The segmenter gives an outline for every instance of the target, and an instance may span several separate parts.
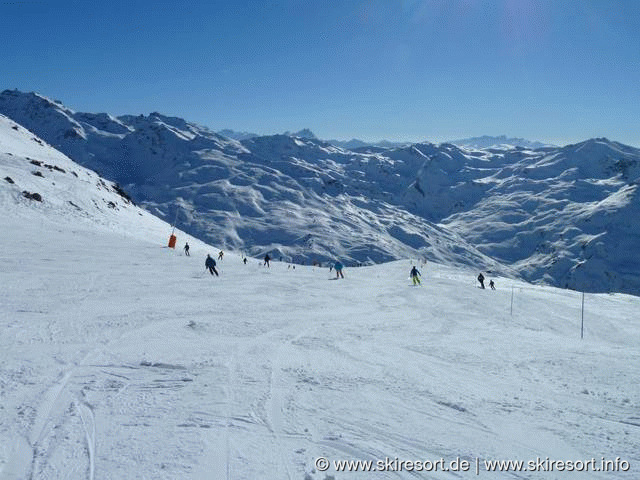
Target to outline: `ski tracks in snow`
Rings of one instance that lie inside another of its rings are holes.
[[[276,450],[277,458],[275,462],[276,471],[275,478],[293,480],[297,478],[291,471],[286,452],[286,448],[282,440],[283,430],[283,418],[282,411],[284,400],[282,389],[278,387],[280,374],[282,366],[282,350],[290,343],[285,343],[279,347],[271,358],[271,369],[264,407],[265,416],[261,421],[268,430]],[[287,335],[289,326],[284,329],[276,329],[241,344],[237,347],[229,362],[226,388],[227,408],[225,423],[226,459],[226,480],[232,480],[232,438],[235,416],[232,410],[236,402],[235,397],[241,393],[235,390],[244,386],[238,373],[240,368],[240,361],[248,359],[251,350],[257,347],[274,344],[272,337],[276,335]],[[263,417],[258,414],[259,418]]]
[[[284,430],[284,417],[283,410],[285,406],[285,393],[282,384],[282,374],[284,363],[284,352],[292,347],[293,343],[301,338],[308,333],[309,329],[306,329],[292,339],[282,343],[277,349],[272,358],[271,367],[271,373],[269,381],[269,390],[265,405],[266,421],[268,427],[277,445],[280,458],[280,463],[284,466],[287,477],[290,480],[294,478],[290,470],[289,463],[287,456],[287,450],[283,442]]]
[[[15,480],[27,478],[32,478],[37,474],[46,449],[44,443],[48,436],[56,427],[62,423],[65,412],[70,402],[66,388],[74,373],[75,366],[60,375],[55,383],[44,393],[43,398],[37,410],[31,431],[27,437],[20,437],[13,448],[8,466],[0,474],[0,480]],[[93,453],[90,445],[90,464]],[[92,437],[95,439],[95,429]],[[93,480],[93,475],[89,478]]]
[[[286,421],[285,417],[286,391],[282,375],[288,355],[295,342],[307,334],[310,329],[300,331],[298,325],[289,324],[281,328],[275,328],[248,340],[239,342],[226,363],[225,403],[222,421],[224,432],[219,438],[209,441],[206,455],[207,459],[218,458],[197,471],[198,475],[203,475],[205,467],[208,475],[201,478],[217,478],[229,480],[237,477],[235,459],[243,457],[243,452],[237,451],[234,442],[234,435],[243,435],[245,424],[250,423],[267,430],[267,442],[272,445],[272,463],[259,468],[274,468],[273,478],[296,480],[301,476],[293,471],[291,455],[295,452],[287,445],[286,438],[288,434],[285,428]],[[250,368],[251,374],[259,374],[252,363],[252,350],[269,348],[271,353],[267,357],[270,361],[267,382],[262,393],[256,390],[246,392],[247,387],[252,389],[261,384],[243,377],[243,369]],[[242,399],[250,398],[251,405],[243,404]],[[249,411],[235,412],[239,405]],[[252,432],[257,437],[264,435],[259,432]]]
[[[88,480],[94,480],[96,468],[96,423],[94,411],[90,404],[71,391],[70,385],[77,376],[80,382],[74,388],[86,386],[86,382],[80,378],[88,374],[92,377],[99,373],[94,370],[103,366],[86,364],[88,360],[97,354],[99,349],[95,348],[83,354],[81,360],[69,362],[53,384],[45,392],[36,411],[35,418],[28,436],[16,444],[10,462],[12,468],[0,472],[0,480],[11,480],[15,478],[33,478],[40,474],[46,464],[47,459],[45,453],[52,448],[45,444],[58,428],[66,422],[73,411],[77,412],[82,425],[83,435],[86,441],[88,468]],[[74,472],[83,469],[77,464],[77,460],[65,462],[65,467]],[[100,370],[102,374],[113,375],[129,380],[127,378],[108,371]],[[118,395],[127,388],[129,383],[125,383],[124,387],[118,391]],[[14,472],[25,472],[21,476],[13,476]]]
[[[34,423],[30,433],[28,439],[32,452],[29,469],[31,478],[35,475],[39,466],[42,455],[41,447],[50,432],[52,432],[63,420],[65,411],[71,402],[66,388],[77,367],[77,363],[74,366],[59,376],[57,381],[47,390],[39,407],[38,407]],[[86,355],[83,360],[88,356]]]
[[[94,480],[95,470],[95,456],[96,432],[95,417],[92,408],[86,403],[80,400],[76,400],[75,406],[80,415],[86,438],[89,457],[89,480]]]
[[[231,432],[230,432],[233,413],[232,415],[233,397],[233,389],[236,384],[235,371],[235,355],[232,355],[230,363],[227,367],[227,384],[224,390],[225,394],[224,430],[224,466],[218,465],[216,469],[218,472],[215,478],[223,478],[226,480],[231,480]],[[224,477],[220,476],[224,473]]]

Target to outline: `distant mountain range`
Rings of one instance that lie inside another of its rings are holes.
[[[449,141],[445,142],[466,148],[479,149],[513,147],[519,147],[533,149],[549,147],[555,146],[536,141],[532,141],[522,138],[507,137],[506,135],[496,136],[487,136],[483,136]],[[369,147],[386,149],[406,147],[412,142],[398,142],[383,140],[375,142],[369,142],[353,138],[350,140],[324,140],[326,143],[346,149],[351,150],[361,150]],[[233,139],[240,141],[262,136],[258,134],[246,132],[237,132],[229,129],[225,129],[216,132],[221,135]],[[304,129],[297,132],[285,132],[284,135],[290,136],[294,136],[306,139],[319,140],[317,136],[309,129]]]
[[[324,140],[326,143],[349,150],[365,149],[370,147],[377,148],[395,148],[409,145],[411,143],[393,142],[384,140],[376,142],[366,142],[358,139],[344,140],[334,140]],[[228,129],[218,130],[217,133],[228,138],[240,141],[255,138],[263,135],[247,132],[239,132]],[[284,132],[283,135],[305,139],[316,140],[321,140],[309,129],[304,129],[296,132]]]
[[[239,132],[229,129],[225,129],[217,131],[217,133],[228,138],[241,141],[242,140],[246,140],[257,137],[264,136],[259,134],[248,132]],[[284,132],[282,135],[299,137],[305,139],[309,139],[318,140],[314,133],[309,129],[303,129],[297,132]]]
[[[507,147],[519,147],[531,149],[535,149],[549,147],[553,147],[555,146],[536,141],[531,141],[521,138],[509,138],[504,135],[499,136],[487,136],[475,137],[450,141],[448,143],[467,148],[480,149]]]
[[[562,147],[513,145],[505,136],[487,147],[424,143],[392,147],[361,146],[351,149],[318,139],[308,130],[287,135],[252,136],[238,141],[181,119],[158,114],[114,117],[107,114],[79,113],[37,94],[8,91],[0,93],[0,111],[76,161],[121,184],[134,200],[169,222],[177,215],[180,228],[213,244],[259,256],[266,252],[290,261],[307,262],[340,258],[349,263],[369,263],[409,257],[424,257],[451,264],[473,265],[479,270],[497,270],[532,281],[591,291],[616,291],[640,294],[640,220],[638,189],[640,182],[640,150],[605,139],[594,139]]]
[[[241,140],[245,140],[260,136],[259,134],[243,131],[244,132],[239,132],[229,129],[218,130],[218,134],[231,139],[240,141]]]

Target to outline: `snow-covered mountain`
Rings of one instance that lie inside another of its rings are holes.
[[[2,215],[11,216],[20,215],[20,211],[35,213],[40,226],[48,216],[61,229],[68,228],[61,221],[71,224],[69,234],[83,226],[106,231],[126,232],[130,237],[146,238],[153,231],[159,239],[168,238],[170,231],[165,223],[150,213],[136,206],[125,191],[118,185],[77,164],[26,129],[4,115],[0,115],[0,200],[4,206]],[[140,224],[145,225],[144,232],[137,229]]]
[[[563,147],[528,148],[507,146],[479,149],[424,143],[396,148],[369,148],[352,151],[316,139],[284,135],[264,136],[235,141],[184,120],[161,115],[112,117],[106,114],[80,114],[39,95],[6,90],[0,96],[0,111],[33,131],[74,159],[122,185],[138,203],[171,222],[178,211],[178,225],[204,240],[258,256],[270,251],[274,257],[301,262],[323,261],[339,257],[350,263],[368,263],[418,256],[446,263],[498,271],[559,286],[592,291],[618,291],[640,294],[640,277],[634,275],[640,265],[640,239],[638,190],[640,151],[603,138]]]
[[[290,132],[288,131],[284,133],[285,136],[296,137],[298,137],[304,140],[319,140],[316,136],[310,129],[306,128],[303,129],[296,132]]]
[[[521,147],[531,149],[543,148],[548,147],[554,147],[551,145],[536,141],[532,141],[522,138],[507,137],[506,135],[496,136],[488,136],[484,136],[467,138],[450,141],[449,143],[462,147],[476,149],[515,147]]]
[[[244,140],[260,136],[259,134],[249,132],[245,131],[238,132],[231,129],[224,129],[216,132],[222,136],[236,140]]]
[[[185,230],[210,242],[259,256],[269,251],[272,256],[302,263],[340,258],[349,263],[367,263],[383,261],[419,253],[432,258],[504,272],[508,270],[464,241],[461,237],[390,202],[396,190],[408,187],[391,169],[401,165],[380,155],[356,154],[316,140],[280,135],[254,138],[238,142],[182,120],[161,115],[111,117],[105,114],[95,115],[74,112],[40,95],[6,91],[0,97],[0,111],[6,112],[82,164],[123,185],[136,201],[165,219],[173,221],[178,208],[178,222]],[[417,171],[415,166],[406,165],[405,174]],[[389,183],[382,191],[375,183]]]
[[[373,142],[368,142],[354,138],[350,140],[326,140],[327,143],[349,150],[356,151],[360,150],[365,151],[373,149],[387,149],[405,147],[411,144],[408,142],[395,142],[384,140]]]
[[[253,258],[245,265],[237,253],[227,252],[218,264],[219,278],[204,272],[203,259],[219,249],[178,233],[180,245],[189,238],[192,256],[164,247],[171,226],[130,203],[112,183],[83,168],[10,119],[0,116],[0,365],[0,479],[111,479],[347,480],[439,478],[482,478],[631,480],[638,478],[640,461],[640,385],[636,382],[640,357],[639,297],[586,294],[583,341],[581,337],[581,294],[489,274],[498,290],[474,288],[476,270],[406,259],[379,265],[345,269],[345,279],[335,280],[329,269],[273,262],[269,269]],[[423,287],[413,287],[407,277],[413,263],[421,270]],[[174,125],[182,137],[189,137],[190,127]],[[338,462],[353,462],[347,472]],[[257,139],[271,146],[275,139]],[[393,468],[397,458],[404,468]]]
[[[332,145],[348,150],[357,151],[359,148],[365,150],[374,148],[387,149],[408,146],[411,142],[395,142],[384,140],[373,142],[369,142],[354,138],[350,140],[323,139],[323,141]],[[237,131],[230,129],[223,129],[216,132],[223,136],[240,141],[262,136],[264,136],[259,134],[245,131]],[[321,140],[309,129],[304,129],[297,132],[285,132],[284,135],[310,139]]]
[[[236,140],[240,141],[262,136],[258,134],[244,131],[240,132],[229,129],[224,129],[217,132],[219,134],[226,137]],[[292,136],[299,137],[305,139],[318,139],[310,129],[306,128],[296,132],[291,132],[287,131],[282,135],[288,136]]]
[[[481,250],[515,267],[527,279],[542,279],[562,287],[578,288],[589,291],[624,291],[638,294],[640,290],[637,273],[640,266],[640,258],[637,254],[640,243],[640,150],[605,139],[594,139],[542,152],[511,151],[503,155],[508,164],[478,180],[486,192],[474,208],[454,213],[445,219],[444,223],[470,241],[481,243]]]

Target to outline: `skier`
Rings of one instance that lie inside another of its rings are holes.
[[[480,273],[477,278],[478,281],[480,282],[482,290],[483,289],[485,289],[484,282],[485,277],[484,277],[482,273]]]
[[[220,251],[218,255],[218,260],[222,260],[223,258],[223,251]]]
[[[215,268],[216,264],[215,260],[208,254],[205,263],[205,268],[209,270],[212,276],[213,275],[220,276]]]
[[[344,279],[344,276],[342,272],[343,266],[343,265],[340,261],[336,261],[335,265],[334,263],[334,268],[336,272],[336,279],[340,278]]]
[[[495,290],[495,285],[493,280],[490,280],[489,285],[492,290]]]
[[[414,285],[420,285],[421,283],[419,277],[420,276],[421,276],[420,272],[418,271],[415,265],[414,265],[411,270],[410,272],[410,276]]]
[[[184,248],[185,254],[186,256],[190,256],[189,249],[190,248],[188,242],[186,242]]]
[[[269,263],[271,259],[269,255],[267,253],[264,258],[264,262],[263,266],[265,266],[265,265],[270,268],[270,263]]]
[[[246,266],[247,262],[247,260],[246,256],[243,260],[243,262]]]

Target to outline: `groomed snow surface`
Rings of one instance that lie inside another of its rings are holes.
[[[298,480],[416,478],[640,478],[640,353],[639,298],[622,295],[586,295],[584,340],[580,339],[581,295],[575,292],[527,285],[496,277],[497,291],[479,289],[474,281],[477,272],[419,263],[423,286],[409,286],[410,260],[345,270],[345,280],[332,280],[328,269],[274,262],[269,269],[253,258],[244,266],[239,255],[228,252],[218,264],[221,277],[213,277],[203,269],[207,252],[217,257],[218,249],[191,240],[191,257],[183,256],[184,235],[175,251],[164,246],[171,228],[145,216],[137,224],[97,225],[64,215],[43,215],[46,204],[23,199],[13,206],[8,200],[0,217],[0,333],[0,479],[293,479]],[[475,459],[528,460],[537,458],[570,461],[620,457],[630,465],[628,472],[475,472]],[[313,465],[318,456],[332,461],[394,459],[424,461],[465,459],[473,465],[470,472],[319,472]]]

